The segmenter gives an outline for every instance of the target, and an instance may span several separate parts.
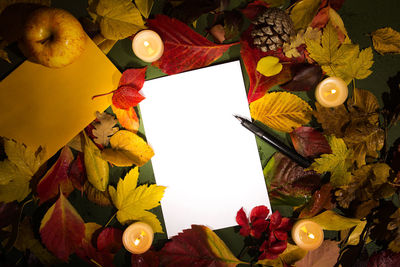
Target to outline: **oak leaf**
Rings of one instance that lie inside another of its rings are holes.
[[[36,189],[41,204],[58,195],[60,190],[64,195],[68,196],[74,189],[68,173],[72,162],[74,158],[72,153],[69,147],[65,146],[61,151],[60,156],[51,168],[47,172],[44,176],[39,182]]]
[[[223,241],[211,230],[205,226],[199,225],[192,225],[191,229],[187,229],[172,238],[171,242],[168,242],[159,253],[160,263],[163,266],[204,266],[227,267],[234,267],[243,262],[236,258]]]
[[[313,170],[321,174],[325,172],[330,172],[331,176],[330,181],[334,187],[345,185],[349,183],[351,178],[351,173],[347,170],[351,167],[352,161],[351,163],[352,151],[347,149],[346,145],[343,139],[331,136],[327,139],[331,147],[332,154],[323,154],[313,162],[309,169]]]
[[[139,11],[133,3],[129,0],[88,0],[88,12],[94,21],[99,22],[101,33],[106,39],[113,40],[118,40],[126,38],[145,28],[143,19]]]
[[[119,129],[118,127],[114,127],[117,122],[118,122],[113,115],[109,114],[105,112],[99,113],[101,112],[96,111],[96,115],[97,121],[95,121],[91,124],[95,127],[94,128],[92,132],[95,137],[94,140],[97,144],[100,144],[106,146],[109,144],[110,137],[118,131]]]
[[[147,223],[152,227],[153,231],[163,233],[161,223],[154,214],[148,211],[160,205],[159,202],[163,196],[166,187],[154,184],[137,186],[138,178],[139,176],[138,167],[134,167],[123,179],[120,179],[116,189],[110,185],[109,192],[114,206],[118,209],[117,214],[117,218],[120,223],[125,224],[131,221],[142,221]]]
[[[115,107],[117,106],[112,105],[112,109],[122,127],[136,134],[139,128],[139,119],[134,108],[132,106],[128,109],[122,109]]]
[[[235,43],[229,44],[217,45],[191,29],[190,27],[176,19],[170,18],[163,15],[157,15],[155,19],[148,20],[147,22],[150,28],[156,31],[162,38],[164,45],[164,54],[160,59],[151,65],[158,67],[166,74],[170,75],[193,69],[195,69],[207,66],[222,56],[231,46],[235,45]]]
[[[396,53],[396,54],[400,53],[400,33],[396,31],[389,27],[385,27],[387,28],[382,28],[377,30],[372,33],[371,33],[374,49],[379,53],[383,55],[383,54],[390,53]]]
[[[112,136],[110,140],[111,148],[107,148],[102,151],[102,156],[104,159],[117,166],[132,166],[133,164],[137,166],[142,166],[151,159],[154,153],[151,147],[140,137],[136,134],[125,130],[121,130]]]
[[[321,2],[321,0],[304,0],[296,2],[296,3],[293,7],[290,13],[290,16],[293,22],[295,29],[298,30],[303,28],[304,30],[310,24],[317,12]]]
[[[311,118],[311,112],[312,110],[308,103],[295,95],[287,92],[274,92],[267,94],[263,97],[251,103],[250,108],[251,117],[255,120],[261,121],[261,122],[270,127],[279,131],[291,133],[296,128],[308,123]]]
[[[84,160],[88,181],[97,189],[101,191],[106,191],[109,180],[109,167],[107,161],[104,160],[101,155],[101,151],[99,149],[84,132],[85,141],[84,152]]]
[[[59,198],[53,206],[51,206],[42,219],[39,231],[41,238],[47,249],[60,259],[67,262],[69,255],[73,253],[81,243],[84,236],[85,226],[83,220],[69,201],[65,198],[63,194],[60,194]]]

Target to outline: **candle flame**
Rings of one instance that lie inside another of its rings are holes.
[[[336,93],[336,89],[332,89],[331,92],[331,94],[335,94]]]
[[[144,41],[144,46],[146,47],[150,46],[149,42],[148,41]]]
[[[144,41],[144,43],[143,43],[145,48],[147,49],[147,53],[150,55],[154,54],[155,51],[154,50],[148,41]]]
[[[139,245],[140,241],[139,237],[138,239],[137,237],[134,242],[134,245],[137,246]]]
[[[146,236],[146,232],[142,231],[141,231],[140,235],[135,239],[133,243],[134,243],[135,246],[138,246],[143,238]]]
[[[311,233],[309,233],[308,236],[309,238],[314,239],[315,239],[315,236]]]

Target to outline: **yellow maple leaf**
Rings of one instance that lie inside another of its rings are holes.
[[[321,42],[315,40],[305,39],[306,45],[311,58],[316,61],[329,76],[336,76],[341,78],[348,83],[353,79],[364,79],[372,73],[369,69],[373,63],[372,49],[368,48],[360,52],[358,45],[347,43],[340,44],[337,31],[330,21],[325,28],[322,35]]]
[[[131,0],[88,0],[88,12],[94,21],[99,22],[101,33],[106,39],[113,40],[119,40],[131,36],[141,29],[145,28],[143,19],[139,11]]]
[[[296,128],[308,123],[311,118],[311,114],[312,110],[308,103],[295,95],[287,92],[275,92],[267,94],[263,97],[255,101],[250,104],[250,112],[253,119],[261,122],[270,127],[279,131],[291,133],[295,127]]]
[[[120,179],[116,189],[110,185],[109,192],[113,203],[118,210],[116,217],[120,223],[124,224],[130,221],[142,221],[147,223],[152,227],[153,231],[163,233],[161,224],[155,215],[148,211],[160,205],[159,202],[163,196],[166,187],[154,184],[150,185],[142,185],[137,187],[137,183],[139,175],[138,167],[134,167],[123,179]]]
[[[400,33],[396,31],[389,27],[379,29],[371,34],[372,36],[373,45],[376,51],[381,54],[392,53],[396,53],[396,54],[400,53]]]
[[[137,166],[142,166],[148,161],[149,161],[154,154],[154,152],[150,146],[140,137],[136,134],[126,130],[120,130],[115,134],[111,137],[110,142],[112,148],[107,148],[102,151],[102,156],[104,159],[117,166],[131,166],[134,164]]]
[[[343,139],[330,136],[328,139],[332,152],[331,154],[323,154],[313,162],[309,169],[316,171],[318,173],[330,172],[331,174],[330,182],[335,186],[339,186],[348,184],[351,179],[351,174],[348,170],[351,165],[349,159],[352,155],[352,150],[348,150],[346,145]]]

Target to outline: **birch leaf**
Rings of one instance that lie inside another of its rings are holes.
[[[308,123],[311,118],[311,112],[312,110],[308,103],[295,95],[287,92],[275,92],[266,94],[265,96],[255,101],[250,104],[250,110],[252,118],[261,122],[270,127],[279,131],[290,133],[296,128]]]
[[[296,3],[291,11],[290,16],[294,24],[296,30],[304,28],[305,30],[310,23],[316,14],[320,5],[321,0],[303,0]]]
[[[109,114],[105,112],[101,113],[97,111],[96,116],[98,121],[93,122],[92,125],[93,125],[95,129],[93,129],[93,135],[95,136],[94,141],[98,144],[100,144],[106,146],[109,144],[110,137],[118,131],[119,129],[118,127],[114,127],[117,122],[118,122],[113,115]]]
[[[374,48],[377,52],[383,55],[383,54],[390,53],[396,53],[396,54],[400,53],[400,33],[396,31],[389,27],[379,29],[371,34]]]
[[[138,168],[137,166],[127,174],[124,179],[120,179],[116,189],[110,185],[109,192],[113,203],[118,210],[117,214],[117,218],[120,223],[125,224],[129,221],[142,221],[147,223],[152,227],[153,231],[163,233],[161,224],[155,215],[148,211],[160,205],[159,202],[163,196],[166,187],[153,184],[151,185],[142,185],[137,187],[137,183],[139,175]]]
[[[93,0],[88,0],[88,11],[93,20],[99,22],[101,33],[106,39],[115,40],[123,39],[132,35],[141,29],[145,28],[143,19],[139,11],[130,0],[101,0],[97,1]]]
[[[135,3],[141,14],[147,19],[149,16],[154,3],[154,0],[135,0]]]
[[[102,156],[104,159],[117,166],[132,166],[133,164],[137,166],[142,166],[148,161],[149,161],[154,154],[153,149],[140,137],[136,134],[129,131],[124,130],[120,130],[115,134],[111,137],[110,142],[112,148],[107,148],[102,151]]]

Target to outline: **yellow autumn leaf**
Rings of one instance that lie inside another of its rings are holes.
[[[257,64],[256,70],[265,76],[269,77],[272,76],[276,75],[280,73],[283,67],[284,66],[280,63],[279,62],[279,58],[271,56],[267,56],[260,59]]]
[[[325,230],[338,231],[348,229],[363,223],[360,219],[350,218],[342,216],[331,210],[328,210],[314,217],[308,219],[318,224]]]
[[[300,260],[306,256],[308,252],[295,245],[291,245],[290,243],[287,243],[287,247],[284,252],[281,253],[278,258],[277,258],[273,260],[268,259],[260,260],[256,263],[265,266],[275,266],[273,267],[279,266],[290,265],[294,265],[295,263],[296,262]]]
[[[329,14],[330,22],[335,26],[342,32],[345,37],[347,37],[347,42],[351,41],[348,38],[348,34],[343,21],[339,14],[332,8],[329,8]]]
[[[147,19],[149,16],[154,3],[154,0],[135,0],[135,3],[141,14]]]
[[[99,149],[90,139],[83,131],[85,140],[84,151],[84,160],[88,181],[97,189],[104,192],[107,188],[109,180],[109,167],[107,161],[104,160],[101,155],[101,151]]]
[[[311,114],[312,110],[308,103],[295,95],[287,92],[276,92],[265,94],[265,96],[255,101],[250,104],[250,110],[252,118],[261,122],[270,127],[279,131],[290,133],[296,128],[308,123],[311,118]]]
[[[88,12],[94,21],[99,22],[101,33],[106,39],[113,40],[119,40],[131,36],[141,29],[145,28],[143,19],[139,11],[133,3],[129,0],[88,0]]]
[[[137,166],[142,166],[151,159],[154,154],[153,149],[140,137],[136,134],[126,130],[121,130],[112,136],[110,140],[111,148],[104,149],[102,152],[102,156],[104,159],[117,166],[132,166],[133,164]]]
[[[159,202],[163,196],[166,187],[154,184],[137,186],[138,177],[139,177],[138,167],[134,167],[123,179],[120,179],[116,189],[110,185],[109,192],[114,206],[118,209],[117,214],[117,218],[120,223],[124,224],[130,221],[142,221],[147,223],[152,227],[153,231],[163,233],[161,223],[154,214],[148,211],[160,205]]]
[[[293,7],[290,13],[290,16],[294,24],[295,29],[298,30],[303,28],[304,30],[309,25],[316,14],[320,5],[321,0],[301,0],[296,3]]]
[[[389,27],[379,29],[371,34],[374,48],[377,52],[381,54],[392,53],[396,53],[396,54],[400,53],[400,33],[396,31]]]
[[[349,159],[353,155],[352,150],[348,150],[346,145],[343,139],[330,136],[328,139],[332,152],[331,154],[322,154],[318,159],[317,157],[309,168],[310,169],[315,171],[318,173],[330,172],[331,174],[330,182],[335,186],[339,186],[348,184],[351,178],[351,174],[348,170],[351,165]]]

